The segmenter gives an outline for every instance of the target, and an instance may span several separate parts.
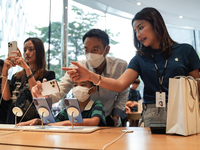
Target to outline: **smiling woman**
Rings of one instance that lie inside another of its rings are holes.
[[[6,59],[3,68],[2,72],[3,76],[2,83],[2,89],[6,88],[2,94],[5,101],[10,101],[6,123],[13,124],[14,122],[14,115],[12,112],[13,107],[19,107],[23,112],[23,116],[18,118],[17,122],[19,122],[29,120],[35,118],[39,118],[39,116],[32,102],[31,88],[36,85],[37,80],[41,81],[45,78],[48,80],[55,79],[55,72],[46,70],[46,64],[44,46],[42,41],[38,38],[29,38],[24,41],[24,55],[25,61],[22,57],[20,50],[16,51],[17,56],[11,56]],[[23,70],[13,75],[10,83],[7,82],[8,70],[12,67],[16,67],[14,66],[19,66],[23,68]],[[11,58],[15,60],[11,63]]]

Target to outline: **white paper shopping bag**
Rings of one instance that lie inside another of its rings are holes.
[[[197,83],[192,77],[188,76],[189,77],[170,78],[169,81],[168,105],[167,116],[167,122],[166,133],[169,134],[177,134],[186,136],[188,135],[195,134],[200,132],[200,122],[199,103],[199,99],[198,92]]]

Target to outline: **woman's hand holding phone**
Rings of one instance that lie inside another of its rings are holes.
[[[17,41],[10,41],[12,42],[8,42],[8,59],[14,64],[11,66],[15,66],[18,65],[23,68],[26,69],[28,66],[24,59],[23,60],[22,55],[18,47],[17,46]]]
[[[15,64],[11,61],[9,60],[14,57],[12,56],[8,57],[6,60],[5,58],[4,65],[2,71],[2,75],[7,76],[8,75],[8,71],[10,68],[15,66]]]
[[[15,41],[10,41],[12,42],[8,42],[8,58],[5,60],[3,69],[2,71],[3,75],[7,75],[6,76],[8,75],[8,71],[11,67],[15,67],[16,66],[15,62],[14,62],[17,55],[17,48],[18,50],[17,46],[17,42]]]
[[[19,66],[25,69],[25,70],[30,68],[29,67],[28,65],[22,57],[22,55],[19,49],[17,48],[18,51],[15,51],[11,53],[16,54],[16,56],[14,58],[14,64]]]

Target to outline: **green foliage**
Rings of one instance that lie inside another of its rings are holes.
[[[84,55],[83,48],[84,48],[82,40],[83,35],[95,26],[100,17],[104,17],[100,15],[95,13],[85,12],[81,9],[76,7],[77,6],[72,6],[72,10],[75,15],[74,21],[68,23],[68,29],[68,66],[70,65],[70,61],[78,61],[77,57],[81,55]],[[62,55],[61,48],[61,22],[52,22],[51,25],[51,30],[50,59],[50,69],[55,71],[56,73],[56,78],[59,82],[61,78],[62,77],[61,70],[61,62],[62,58],[61,53]],[[45,43],[49,43],[48,38],[49,28],[48,26],[46,27],[40,27],[42,28],[35,27],[36,31],[37,32],[32,32],[26,33],[30,36],[33,37],[39,37]],[[118,36],[119,34],[120,33],[115,34],[111,33],[111,29],[106,29],[107,34],[109,35],[110,39],[110,44],[116,45],[115,44],[119,43],[111,39],[111,37]],[[47,57],[47,53],[46,51],[46,55]],[[110,55],[112,55],[111,52]]]
[[[95,25],[96,25],[98,20],[101,16],[95,13],[86,13],[81,9],[77,8],[76,6],[72,6],[72,10],[76,15],[73,22],[69,22],[69,26],[68,33],[70,36],[68,36],[68,53],[69,57],[68,58],[69,62],[71,61],[75,61],[79,60],[76,58],[80,55],[84,55],[84,52],[82,51],[84,46],[83,45],[82,39],[83,35],[87,32]],[[68,64],[69,66],[69,63]]]
[[[5,55],[0,55],[0,59],[4,59],[5,57]]]

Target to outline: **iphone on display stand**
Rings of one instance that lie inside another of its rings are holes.
[[[55,123],[55,120],[50,107],[46,98],[33,98],[33,101],[36,108],[40,116],[40,117],[43,121],[43,123]]]
[[[65,106],[68,116],[68,117],[70,121],[70,122],[75,123],[82,123],[83,121],[83,120],[79,104],[78,99],[74,98],[65,98],[64,100]]]

